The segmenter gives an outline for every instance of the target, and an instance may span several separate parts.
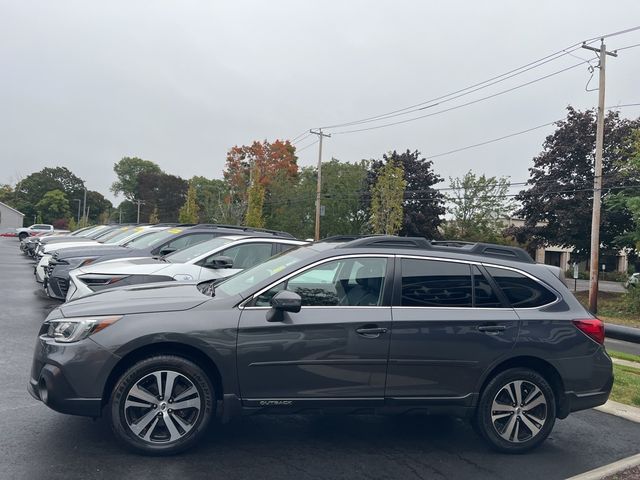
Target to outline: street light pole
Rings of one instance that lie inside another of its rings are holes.
[[[81,209],[82,200],[78,199],[74,199],[74,202],[78,202],[78,207],[77,220],[77,224],[79,227],[80,223],[80,219]]]

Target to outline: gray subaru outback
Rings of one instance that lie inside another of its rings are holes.
[[[95,417],[106,415],[117,438],[126,446],[144,454],[174,454],[195,444],[215,418],[225,422],[237,415],[326,412],[393,414],[410,413],[446,414],[468,418],[480,435],[501,452],[526,452],[545,440],[558,418],[605,403],[613,386],[612,363],[604,348],[604,325],[575,300],[555,268],[535,263],[524,250],[506,246],[427,241],[421,238],[379,236],[354,239],[331,239],[287,252],[218,284],[152,284],[119,288],[73,301],[52,311],[42,326],[36,346],[29,388],[30,394],[58,412]]]

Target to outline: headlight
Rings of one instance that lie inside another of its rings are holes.
[[[194,280],[192,275],[188,274],[178,274],[173,277],[176,281],[192,281]]]
[[[62,318],[48,321],[48,327],[47,336],[53,338],[56,342],[67,343],[77,342],[108,327],[120,319],[122,315],[98,316],[88,317]]]
[[[88,257],[90,258],[82,257],[76,257],[74,258],[69,258],[65,259],[67,263],[73,267],[74,268],[80,268],[80,267],[88,265],[94,262],[97,258],[98,257]]]

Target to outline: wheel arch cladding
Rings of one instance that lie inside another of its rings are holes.
[[[540,358],[531,356],[517,356],[505,360],[497,365],[484,376],[479,392],[479,398],[484,391],[488,383],[498,374],[506,370],[514,368],[524,368],[532,370],[543,376],[549,383],[553,391],[555,398],[557,417],[561,419],[566,417],[569,412],[566,404],[564,386],[561,376],[555,367],[548,362]]]
[[[117,381],[127,369],[137,362],[156,355],[173,355],[184,358],[193,362],[203,369],[214,387],[215,398],[220,401],[223,397],[223,384],[220,372],[214,361],[202,351],[193,346],[174,342],[159,342],[142,346],[130,352],[120,359],[120,360],[111,371],[105,384],[102,399],[103,406],[109,402],[114,387]]]

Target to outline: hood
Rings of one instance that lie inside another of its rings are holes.
[[[211,299],[200,292],[194,283],[162,282],[164,283],[147,284],[116,288],[93,294],[67,303],[60,307],[61,313],[66,317],[73,317],[91,315],[133,314],[158,312],[181,311],[193,308]]]
[[[81,268],[77,271],[82,274],[153,274],[163,269],[172,264],[149,257],[144,258],[122,259],[111,260],[89,265]]]
[[[113,245],[89,244],[82,246],[69,246],[59,250],[58,254],[58,258],[62,259],[66,258],[81,257],[99,256],[123,253],[123,254],[128,253],[130,249],[121,246]]]

